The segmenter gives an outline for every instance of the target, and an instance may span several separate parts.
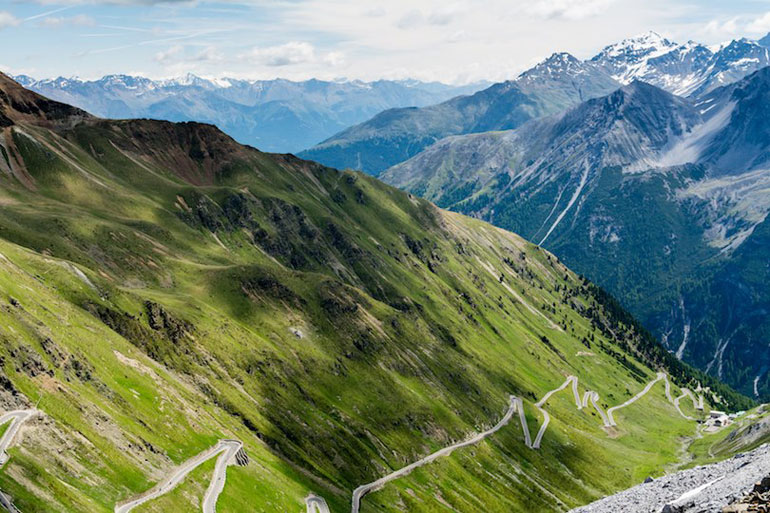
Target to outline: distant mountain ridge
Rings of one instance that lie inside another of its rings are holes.
[[[347,129],[300,154],[304,157],[341,168],[350,167],[376,175],[388,168],[413,156],[443,137],[496,130],[512,129],[529,120],[559,112],[591,98],[603,96],[623,85],[640,80],[681,96],[703,96],[716,88],[736,81],[770,63],[770,48],[766,47],[768,36],[759,42],[741,38],[724,45],[715,51],[693,41],[683,44],[674,43],[653,31],[606,47],[591,59],[582,61],[566,53],[557,53],[510,81],[496,84],[468,98],[456,98],[441,104],[419,109],[397,109],[379,114],[370,120]]]
[[[654,32],[638,36],[607,47],[589,61],[597,65],[621,83],[628,83],[633,80],[641,80],[681,96],[701,96],[720,86],[736,81],[750,73],[770,64],[770,50],[760,42],[744,38],[734,40],[713,51],[705,45],[690,41],[684,44],[674,43]]]
[[[557,53],[513,80],[495,84],[470,96],[457,97],[440,104],[423,108],[393,109],[381,113],[370,120],[345,130],[320,144],[301,153],[302,157],[340,168],[356,168],[375,175],[391,166],[410,158],[445,136],[516,128],[527,121],[561,111],[587,99],[605,95],[621,85],[595,65],[583,62],[566,53]]]
[[[448,137],[380,176],[383,180],[447,207],[521,233],[526,238],[547,248],[619,297],[678,356],[749,392],[762,397],[770,393],[770,353],[766,346],[770,297],[766,285],[770,279],[770,220],[770,67],[766,67],[737,82],[717,89],[699,98],[683,98],[637,80],[602,98],[588,101],[564,113],[532,121],[515,130]]]
[[[281,79],[272,80],[208,79],[189,74],[178,79],[156,80],[130,75],[108,75],[96,80],[58,77],[54,79],[37,80],[28,76],[14,77],[22,85],[47,97],[83,108],[99,116],[118,119],[143,117],[174,121],[195,121],[215,124],[240,142],[257,146],[266,151],[281,152],[296,152],[320,141],[342,129],[366,119],[388,108],[410,106],[424,106],[482,88],[484,84],[455,86],[434,82],[429,83],[412,80],[363,82],[359,81],[331,81],[311,80],[297,82]]]

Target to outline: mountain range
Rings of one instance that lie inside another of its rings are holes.
[[[767,38],[757,41],[742,39],[725,44],[714,50],[696,43],[676,44],[653,31],[606,47],[593,58],[583,61],[565,53],[555,54],[514,80],[494,85],[471,96],[456,98],[440,104],[422,108],[392,109],[337,134],[299,155],[336,167],[358,169],[374,175],[415,155],[443,137],[516,128],[528,120],[559,112],[589,99],[606,95],[622,85],[641,80],[678,95],[700,97],[718,87],[735,81],[750,73],[770,64],[770,50],[767,46]]]
[[[195,121],[215,124],[241,143],[256,146],[265,151],[297,152],[318,142],[351,125],[361,122],[386,109],[397,107],[430,105],[461,94],[475,91],[483,87],[483,83],[458,86],[409,80],[394,81],[382,80],[373,82],[312,80],[297,82],[282,79],[253,81],[228,78],[211,80],[189,74],[183,78],[167,80],[151,80],[143,77],[126,75],[109,75],[97,80],[81,80],[76,78],[34,79],[28,76],[14,77],[24,86],[48,97],[86,109],[98,116],[117,119],[134,118],[148,118],[175,121]]]
[[[739,81],[686,99],[638,80],[604,97],[590,100],[562,113],[527,123],[515,130],[447,137],[409,160],[384,172],[382,179],[447,207],[513,230],[556,253],[565,262],[615,294],[676,355],[753,395],[766,396],[770,390],[768,338],[770,297],[766,284],[770,279],[770,226],[767,217],[770,207],[770,68],[764,67]]]
[[[0,409],[12,424],[0,439],[0,501],[22,511],[104,512],[151,511],[301,511],[328,505],[331,511],[356,511],[361,487],[382,488],[365,496],[360,512],[433,511],[565,511],[682,463],[681,440],[695,436],[702,406],[735,410],[751,407],[752,401],[675,358],[606,292],[568,268],[552,254],[510,232],[436,206],[361,173],[339,171],[289,155],[268,154],[240,144],[210,124],[142,120],[107,120],[38,95],[0,74]],[[701,127],[703,113],[651,86],[634,85],[580,108],[583,117],[625,106],[635,112],[643,94],[672,109],[664,123]],[[574,114],[537,125],[543,130],[569,123]],[[660,153],[660,135],[638,135]],[[738,102],[746,95],[738,88],[719,93]],[[406,476],[410,462],[436,460]],[[395,472],[398,479],[383,485],[376,480]],[[470,447],[446,454],[459,440]],[[607,123],[597,119],[596,133],[606,132]],[[643,113],[623,124],[628,131]]]

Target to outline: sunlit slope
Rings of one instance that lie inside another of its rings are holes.
[[[217,511],[302,511],[309,492],[324,496],[333,511],[348,511],[351,490],[495,423],[504,413],[510,393],[522,397],[533,430],[543,421],[532,404],[571,375],[580,376],[580,388],[598,391],[604,409],[629,399],[664,369],[679,384],[693,386],[696,374],[672,360],[597,290],[568,270],[552,256],[508,232],[436,207],[360,174],[340,172],[290,157],[266,154],[238,145],[211,126],[143,121],[109,122],[93,119],[40,120],[6,105],[3,150],[7,170],[0,177],[0,318],[4,410],[37,405],[43,414],[26,425],[0,475],[0,485],[22,511],[112,511],[116,503],[148,490],[180,464],[225,438],[243,441],[251,463],[229,468]],[[537,505],[545,510],[567,509],[634,482],[673,459],[677,438],[695,430],[663,397],[661,383],[647,397],[624,410],[617,428],[606,431],[590,407],[579,412],[564,391],[547,402],[552,421],[539,452],[523,446],[521,429],[514,423],[472,449],[463,450],[363,499],[363,511],[398,511],[407,501],[410,511],[433,511],[445,500],[459,511],[476,511],[480,499],[492,512]],[[188,508],[200,502],[213,465],[207,462],[171,493],[142,506],[146,511]],[[723,388],[720,393],[735,404],[742,399]]]

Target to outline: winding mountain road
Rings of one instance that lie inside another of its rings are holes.
[[[685,414],[681,409],[680,404],[681,400],[689,395],[692,399],[693,405],[697,410],[697,404],[696,400],[692,394],[688,389],[682,389],[682,394],[678,397],[673,400],[674,405],[681,416],[689,420],[697,420]]]
[[[672,403],[674,401],[670,397],[669,387],[667,377],[664,373],[658,372],[656,379],[648,383],[644,388],[644,389],[637,394],[620,405],[609,408],[607,412],[608,421],[605,425],[608,427],[613,426],[618,426],[614,419],[613,413],[618,410],[626,407],[632,404],[646,395],[653,386],[658,382],[665,379],[665,382],[667,386],[666,390],[668,391],[667,396]]]
[[[22,424],[38,413],[37,410],[31,409],[26,410],[16,410],[8,412],[0,416],[0,425],[4,425],[8,421],[12,422],[10,426],[0,438],[0,468],[2,468],[9,458],[7,450],[11,445]]]
[[[598,403],[600,397],[598,393],[588,389],[581,398],[578,388],[579,379],[572,374],[557,388],[547,392],[534,406],[543,414],[543,421],[533,443],[531,436],[521,398],[511,395],[509,401],[509,408],[502,420],[494,428],[483,432],[466,441],[447,447],[373,482],[356,488],[353,494],[352,501],[351,513],[359,513],[361,499],[368,493],[383,486],[391,481],[409,474],[412,470],[431,462],[438,458],[449,454],[456,449],[475,444],[494,433],[507,424],[514,413],[518,412],[524,436],[525,447],[535,450],[539,449],[542,440],[550,422],[550,415],[543,407],[551,396],[565,389],[570,385],[577,409],[581,410],[591,404],[600,416],[605,427],[612,427],[617,426],[613,413],[634,403],[646,395],[656,383],[663,380],[665,384],[665,393],[667,398],[684,418],[694,420],[683,413],[679,407],[679,400],[689,394],[696,406],[695,396],[687,389],[682,389],[684,393],[677,400],[671,397],[671,386],[666,373],[658,372],[656,378],[648,383],[640,392],[620,405],[608,409],[605,413]],[[311,503],[318,510],[311,510],[310,498],[321,499],[312,495],[306,499],[307,513],[318,511],[322,513],[328,513],[328,507],[324,510],[315,502]]]
[[[322,497],[312,494],[311,494],[305,499],[306,507],[306,513],[331,513],[326,502]]]
[[[234,459],[237,453],[242,449],[243,445],[240,441],[234,440],[226,440],[222,442],[226,445],[225,451],[218,457],[215,467],[212,479],[204,497],[202,508],[203,513],[216,513],[216,504],[219,496],[223,490],[226,480],[226,468]]]
[[[578,383],[577,377],[573,376],[568,376],[564,383],[559,387],[546,393],[534,406],[540,411],[543,416],[543,421],[534,441],[530,448],[535,449],[539,449],[543,437],[550,422],[550,415],[542,406],[549,400],[552,395],[561,391],[571,384],[576,403],[577,409],[582,409],[577,387]]]
[[[521,403],[519,399],[514,396],[510,396],[508,409],[503,417],[495,426],[490,429],[480,433],[467,440],[444,448],[375,481],[358,487],[353,492],[351,512],[358,513],[360,508],[360,502],[362,497],[371,491],[379,488],[391,481],[408,474],[415,469],[433,461],[452,452],[457,449],[475,444],[498,431],[507,424]]]
[[[0,427],[9,421],[13,422],[0,438],[0,470],[7,462],[9,458],[7,450],[12,444],[22,424],[37,414],[39,412],[33,408],[26,410],[16,410],[8,412],[0,416]],[[0,491],[0,506],[11,513],[20,513],[13,503],[11,497],[7,496]]]
[[[170,476],[149,490],[132,499],[115,506],[114,513],[127,513],[136,507],[144,503],[157,498],[169,492],[184,480],[186,476],[196,468],[213,457],[219,455],[210,484],[204,497],[202,508],[204,513],[215,513],[217,500],[224,487],[226,479],[226,469],[243,446],[239,440],[229,440],[225,439],[218,442],[210,448],[191,458],[175,469]]]

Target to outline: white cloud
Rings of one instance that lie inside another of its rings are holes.
[[[547,19],[555,19],[578,20],[598,15],[604,12],[610,5],[614,3],[614,0],[536,0],[526,9],[530,14]]]
[[[425,12],[419,9],[411,9],[402,15],[396,22],[396,26],[401,29],[407,29],[415,27],[431,25],[434,26],[445,26],[451,24],[461,12],[467,9],[455,3],[455,5],[445,6]]]
[[[60,17],[48,16],[41,21],[42,25],[49,27],[55,27],[67,25],[80,26],[94,26],[96,23],[92,17],[84,14],[80,14],[72,17]]]
[[[706,37],[713,39],[725,39],[732,38],[738,35],[741,30],[739,27],[740,19],[736,17],[725,20],[713,20],[707,23],[699,33]]]
[[[428,23],[435,25],[446,25],[450,24],[453,20],[456,12],[449,10],[433,11],[427,18]]]
[[[750,22],[747,27],[747,33],[754,35],[764,35],[770,32],[770,12],[764,13],[764,15],[757,18]]]
[[[453,43],[458,43],[466,40],[469,38],[469,34],[464,30],[461,29],[451,34],[447,39],[448,42]]]
[[[345,57],[343,53],[338,51],[332,51],[324,55],[322,61],[329,66],[334,67],[339,67],[345,65]]]
[[[368,17],[381,17],[386,16],[387,12],[383,7],[379,6],[365,10],[364,15]]]
[[[74,5],[85,5],[89,4],[96,5],[149,5],[172,4],[194,4],[196,0],[36,0],[36,3],[44,5],[55,5],[59,4]]]
[[[156,53],[154,58],[156,62],[163,63],[167,63],[173,60],[173,58],[181,54],[184,49],[182,45],[173,45],[167,49]]]
[[[201,63],[210,63],[221,62],[225,60],[225,56],[214,46],[208,46],[194,54],[186,53],[183,45],[177,44],[155,54],[154,59],[157,62],[166,65],[174,64],[178,66],[182,65],[186,65],[191,68],[196,67]]]
[[[412,9],[401,16],[396,22],[396,26],[401,29],[407,29],[415,27],[420,25],[424,23],[425,19],[423,14],[421,10],[416,9]]]
[[[191,58],[192,61],[201,62],[220,62],[225,59],[224,55],[214,46],[208,46],[196,54]]]
[[[266,47],[259,47],[255,48],[246,54],[246,57],[257,63],[276,67],[294,65],[310,62],[315,60],[315,48],[308,42],[292,41],[281,45]]]
[[[0,30],[5,28],[15,26],[20,24],[20,20],[10,13],[6,11],[0,11]]]

